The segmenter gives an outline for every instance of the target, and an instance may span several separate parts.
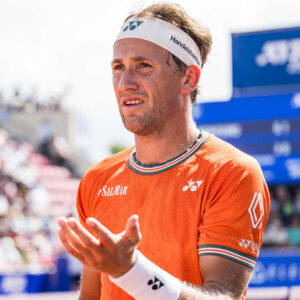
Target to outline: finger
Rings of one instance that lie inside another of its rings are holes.
[[[60,240],[62,243],[64,247],[67,251],[69,253],[81,262],[84,263],[85,263],[85,259],[84,258],[73,246],[69,240],[70,239],[67,239],[62,229],[59,229],[58,233]]]
[[[99,237],[102,244],[109,246],[113,246],[115,245],[114,234],[110,231],[103,225],[97,220],[94,218],[88,218],[86,221],[86,223],[92,230],[95,233],[96,237]]]
[[[67,221],[67,225],[75,232],[85,246],[89,248],[93,248],[98,247],[100,243],[99,240],[95,237],[74,218],[69,218]]]
[[[141,233],[139,229],[138,215],[132,215],[128,220],[125,228],[125,233],[123,237],[127,239],[133,246],[135,246],[140,242],[141,238]]]
[[[61,228],[60,229],[60,236],[61,238],[63,233],[63,237],[65,244],[63,245],[69,246],[67,249],[69,253],[73,255],[74,256],[78,256],[79,253],[84,259],[89,260],[93,258],[89,247],[87,247],[77,234],[72,230],[68,224],[68,220],[67,219],[63,219],[63,220],[59,219],[58,222]]]
[[[57,219],[57,222],[60,227],[62,227],[66,225],[66,221],[67,221],[65,217],[61,217]]]

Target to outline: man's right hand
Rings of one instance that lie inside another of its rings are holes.
[[[59,235],[61,241],[68,252],[82,263],[99,272],[103,272],[113,277],[119,277],[129,271],[136,261],[136,255],[135,250],[141,239],[141,234],[139,230],[138,215],[133,215],[128,220],[123,232],[118,234],[114,234],[94,218],[87,218],[86,223],[94,234],[93,235],[87,230],[74,218],[58,218],[58,225],[60,226]]]

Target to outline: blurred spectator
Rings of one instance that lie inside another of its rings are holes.
[[[292,246],[300,246],[300,218],[298,215],[294,215],[291,222],[291,226],[288,228],[289,244]]]
[[[51,157],[51,146],[54,136],[52,124],[46,119],[44,119],[39,125],[37,128],[37,129],[38,151],[45,156],[50,159]]]
[[[279,204],[277,200],[274,196],[274,194],[272,190],[269,191],[270,195],[270,209],[269,218],[268,222],[271,222],[269,221],[276,217],[277,218],[279,214],[280,210],[280,208]]]
[[[15,242],[13,238],[6,236],[7,237],[2,237],[0,240],[0,264],[2,271],[1,269],[2,273],[5,269],[6,272],[7,270],[11,271],[16,271],[16,267],[21,265],[22,263],[22,257],[20,253],[16,248]]]
[[[288,233],[286,228],[282,226],[282,224],[281,220],[278,215],[273,214],[273,216],[269,218],[267,227],[263,237],[263,245],[269,247],[284,247],[288,246],[289,242],[289,238]]]
[[[292,217],[294,213],[294,205],[292,201],[291,196],[287,187],[283,185],[278,185],[280,186],[275,187],[275,198],[278,202],[280,210],[280,215],[284,226],[288,226],[291,222]]]
[[[300,218],[300,187],[296,188],[296,193],[294,202],[295,214],[299,216]]]
[[[9,207],[9,203],[7,198],[0,189],[0,218],[6,216],[8,212]],[[1,233],[1,229],[0,227],[0,231]]]
[[[32,94],[25,98],[24,103],[24,112],[29,113],[33,113],[37,111],[37,100],[33,92]]]
[[[72,173],[74,172],[74,168],[70,162],[71,154],[71,149],[67,141],[64,137],[60,136],[58,136],[53,139],[53,141],[51,145],[51,157],[55,164],[60,166],[64,166],[69,169]]]
[[[8,108],[11,111],[22,111],[25,103],[24,104],[24,100],[22,98],[18,89],[15,89],[14,93],[9,103]]]
[[[56,165],[65,167],[71,172],[74,177],[78,178],[80,177],[75,168],[71,162],[71,148],[65,138],[61,136],[56,136],[54,137],[51,123],[46,120],[44,120],[41,124],[38,130],[38,139],[39,143],[38,150],[41,154],[45,155],[48,159]]]

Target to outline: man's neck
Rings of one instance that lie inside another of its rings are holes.
[[[156,164],[163,163],[179,155],[192,145],[199,134],[199,131],[194,124],[183,130],[169,130],[168,132],[146,136],[135,136],[136,152],[136,157],[139,162],[143,164]]]

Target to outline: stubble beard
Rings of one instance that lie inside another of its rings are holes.
[[[124,125],[127,130],[137,135],[143,136],[150,135],[156,133],[160,134],[159,133],[163,130],[164,126],[164,115],[162,111],[156,110],[152,110],[152,111],[140,116],[136,115],[132,116],[129,116],[125,117],[121,112],[121,117]]]

